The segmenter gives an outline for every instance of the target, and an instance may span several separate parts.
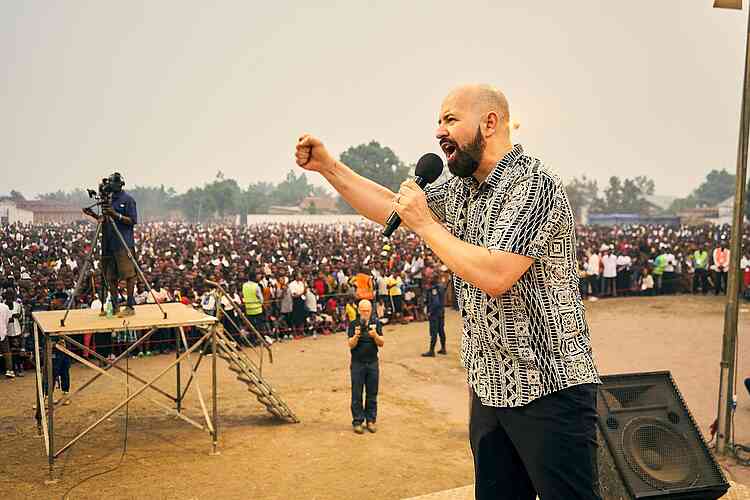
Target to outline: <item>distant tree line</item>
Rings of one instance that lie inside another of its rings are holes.
[[[332,196],[326,188],[312,185],[303,171],[293,167],[283,180],[276,184],[268,182],[254,182],[243,188],[235,179],[226,178],[220,170],[213,180],[200,187],[194,187],[179,195],[171,186],[130,186],[128,190],[138,202],[139,212],[144,220],[163,218],[178,211],[189,221],[203,221],[241,214],[264,214],[273,206],[297,206],[308,196]],[[675,214],[685,209],[715,206],[734,194],[735,175],[724,169],[710,171],[703,182],[686,197],[677,199],[668,208],[664,209],[649,201],[648,197],[655,194],[655,182],[647,176],[637,176],[630,178],[610,177],[605,189],[600,190],[598,182],[584,175],[572,179],[564,186],[576,217],[580,218],[582,210],[587,206],[590,213],[606,213]],[[406,164],[387,146],[372,141],[347,148],[340,156],[340,160],[361,175],[395,191],[414,168],[414,164]],[[71,191],[60,190],[40,195],[40,199],[61,201],[82,206],[91,203],[85,189],[77,188]],[[353,209],[339,196],[337,204],[342,213],[354,213]],[[15,190],[10,192],[10,199],[25,200],[23,194]],[[314,214],[317,208],[312,204],[307,211]],[[746,204],[746,215],[750,218],[750,204]]]
[[[220,170],[212,181],[201,186],[188,189],[185,193],[178,194],[173,187],[157,186],[128,186],[127,191],[137,200],[139,216],[142,220],[154,220],[165,219],[171,214],[179,213],[189,221],[198,222],[244,214],[266,214],[271,206],[297,206],[308,196],[324,197],[332,195],[327,189],[310,184],[306,174],[297,168],[292,168],[283,180],[276,184],[268,182],[254,182],[243,188],[235,179],[227,178]],[[405,180],[412,166],[404,164],[390,148],[371,140],[371,143],[350,147],[340,155],[340,159],[358,173],[394,190]],[[75,204],[82,207],[93,203],[85,189],[77,188],[71,191],[60,190],[39,195],[39,199]],[[353,213],[353,209],[339,197],[337,204],[342,213]],[[10,192],[10,198],[19,201],[25,200],[23,194],[15,190]],[[318,208],[313,204],[307,208],[308,213],[316,213]]]
[[[675,199],[668,208],[664,209],[650,202],[647,197],[655,194],[655,185],[653,180],[645,176],[638,176],[631,178],[610,177],[608,185],[601,193],[595,180],[583,176],[571,179],[565,186],[571,205],[578,219],[584,206],[588,207],[589,213],[630,213],[664,215],[674,215],[686,209],[712,207],[733,196],[735,192],[735,175],[723,169],[710,171],[703,182],[686,197]],[[750,218],[750,204],[745,205],[746,216]]]

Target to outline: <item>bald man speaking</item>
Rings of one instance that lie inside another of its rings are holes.
[[[470,442],[474,458],[476,499],[533,500],[537,494],[543,500],[599,499],[596,463],[596,384],[600,383],[593,357],[588,326],[578,286],[574,218],[561,180],[537,159],[527,155],[521,146],[510,143],[508,100],[499,90],[487,85],[465,85],[450,92],[441,105],[436,136],[453,177],[446,182],[423,190],[412,181],[405,181],[397,194],[359,175],[332,157],[318,138],[303,134],[296,146],[296,162],[305,169],[321,173],[349,204],[365,217],[382,225],[394,209],[406,225],[423,239],[452,271],[463,320],[461,362],[467,370],[470,398]]]

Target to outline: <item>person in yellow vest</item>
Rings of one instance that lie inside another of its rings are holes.
[[[249,273],[248,281],[243,284],[242,289],[243,303],[245,307],[245,311],[246,315],[259,334],[263,334],[263,302],[264,300],[263,293],[259,284],[260,278],[256,273]]]
[[[696,246],[693,256],[694,275],[692,285],[693,292],[694,294],[698,293],[698,289],[700,288],[701,293],[705,295],[708,291],[708,277],[709,255],[705,248],[698,248]]]
[[[354,304],[352,298],[348,297],[347,296],[346,301],[345,309],[347,320],[347,324],[350,324],[356,321],[357,315],[357,308]]]
[[[404,323],[402,319],[403,315],[403,300],[402,295],[403,281],[400,273],[391,273],[386,281],[391,302],[394,322],[400,320]]]

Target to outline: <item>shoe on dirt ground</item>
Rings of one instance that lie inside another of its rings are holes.
[[[361,423],[353,426],[353,429],[356,434],[360,434],[360,435],[364,433],[364,429]]]
[[[14,379],[16,376],[14,372],[9,370],[7,370],[5,374],[5,377],[9,379]]]
[[[424,357],[435,357],[435,355],[434,351],[427,351],[429,352],[422,353],[421,356]]]
[[[438,351],[437,350],[438,354],[447,355],[447,353],[446,349],[443,348]]]
[[[376,433],[377,431],[377,427],[375,422],[367,422],[366,427],[368,431],[372,433]]]

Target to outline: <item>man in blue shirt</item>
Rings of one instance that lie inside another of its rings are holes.
[[[111,203],[102,206],[102,214],[110,218],[104,222],[102,230],[102,261],[103,273],[106,284],[110,291],[113,309],[119,317],[133,316],[134,312],[133,306],[135,305],[134,292],[136,276],[135,264],[130,260],[126,249],[113,227],[114,224],[119,231],[125,244],[133,255],[135,254],[134,232],[133,228],[137,222],[137,212],[135,200],[122,189],[125,183],[121,174],[116,172],[109,176],[109,183],[112,189]],[[119,311],[118,296],[118,285],[121,280],[125,280],[127,292],[127,305]],[[106,293],[101,296],[106,297]]]
[[[430,346],[428,351],[421,355],[425,357],[435,357],[435,347],[439,337],[441,348],[438,352],[440,354],[447,354],[446,346],[445,323],[445,287],[436,277],[426,289],[425,303],[429,320]]]

